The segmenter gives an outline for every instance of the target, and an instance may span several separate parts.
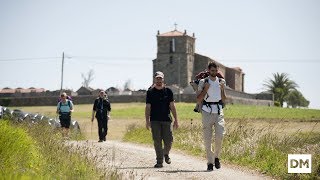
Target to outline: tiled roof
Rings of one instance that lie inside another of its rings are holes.
[[[17,91],[21,93],[26,93],[37,92],[35,93],[45,92],[45,89],[44,88],[40,88],[26,89],[19,87],[20,88],[12,89],[5,88],[0,91],[0,93],[5,94],[12,94],[17,92]]]
[[[163,33],[157,36],[182,36],[187,35],[179,31],[175,30],[169,32]]]

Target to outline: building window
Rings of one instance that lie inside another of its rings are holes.
[[[176,52],[175,51],[175,40],[174,37],[171,41],[170,39],[170,48],[169,52],[172,53]]]

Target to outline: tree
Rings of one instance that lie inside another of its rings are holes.
[[[305,98],[302,94],[302,93],[297,90],[291,90],[286,100],[288,105],[292,106],[293,108],[300,107],[308,107],[310,102],[307,100]]]
[[[81,73],[81,75],[83,79],[82,86],[86,87],[88,88],[90,83],[91,83],[94,78],[93,76],[94,74],[93,68],[92,70],[91,68],[87,74],[87,76],[84,75],[84,73]]]
[[[124,90],[129,89],[131,90],[132,86],[132,83],[130,79],[129,79],[125,82],[124,86]]]
[[[264,86],[267,90],[269,92],[274,94],[274,100],[280,102],[280,106],[283,107],[283,103],[291,90],[296,90],[296,89],[298,86],[294,81],[290,79],[288,74],[286,73],[280,73],[282,74],[277,73],[273,73],[273,79],[269,78],[269,79],[265,81]]]

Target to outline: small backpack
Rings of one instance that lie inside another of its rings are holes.
[[[62,105],[62,101],[59,101],[59,114],[61,114],[60,110]],[[66,101],[68,102],[68,105],[70,109],[71,107],[71,100]]]
[[[195,76],[194,80],[190,82],[190,84],[193,88],[193,89],[196,93],[198,90],[198,86],[201,79],[204,79],[208,77],[209,75],[209,71],[206,69],[200,72]],[[216,76],[219,78],[219,80],[220,82],[220,79],[225,79],[224,78],[221,72],[219,71],[218,71]]]

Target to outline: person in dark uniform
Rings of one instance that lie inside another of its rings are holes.
[[[104,91],[100,91],[99,94],[99,96],[94,102],[91,121],[93,122],[95,116],[97,118],[98,126],[99,141],[97,142],[101,142],[106,141],[106,137],[108,129],[108,126],[109,114],[111,110],[111,106],[109,100],[108,100],[105,92]]]
[[[173,128],[178,128],[178,122],[176,110],[174,103],[173,94],[172,90],[164,86],[164,74],[158,70],[155,75],[155,84],[147,92],[145,113],[146,123],[146,128],[149,130],[151,126],[152,137],[154,142],[154,146],[156,154],[156,158],[157,162],[154,167],[157,168],[163,168],[163,158],[167,164],[171,164],[171,160],[169,156],[169,152],[171,148],[173,140],[172,129],[171,122],[172,124],[172,118],[169,112],[172,112],[174,119]],[[165,143],[163,148],[162,141]]]

